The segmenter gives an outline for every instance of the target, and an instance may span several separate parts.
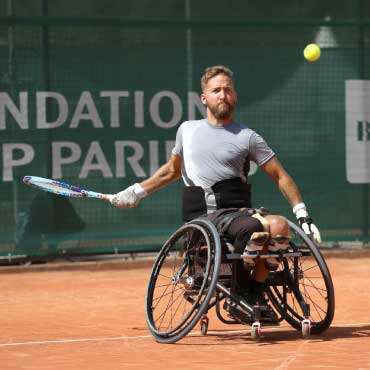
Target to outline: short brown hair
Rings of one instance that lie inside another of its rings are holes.
[[[222,65],[216,65],[218,66],[213,66],[206,68],[201,78],[201,84],[202,90],[203,92],[209,80],[214,77],[220,74],[223,74],[230,78],[233,82],[233,72],[228,68]]]

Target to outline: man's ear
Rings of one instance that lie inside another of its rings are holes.
[[[202,103],[204,105],[206,105],[206,99],[203,93],[200,95],[201,104]]]

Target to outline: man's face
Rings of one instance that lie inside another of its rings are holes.
[[[202,103],[206,105],[208,109],[211,113],[216,119],[224,119],[231,118],[236,106],[237,97],[232,80],[224,74],[219,74],[209,80],[201,96]]]

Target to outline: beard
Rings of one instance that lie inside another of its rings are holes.
[[[235,108],[235,103],[234,105],[226,102],[221,102],[221,103],[211,106],[212,105],[207,105],[208,108],[216,119],[223,119],[227,118],[232,115],[233,112]]]

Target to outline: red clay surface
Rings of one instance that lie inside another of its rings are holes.
[[[131,261],[127,262],[84,263],[65,265],[56,268],[51,264],[38,267],[0,268],[0,370],[60,370],[181,369],[223,369],[370,369],[370,282],[369,277],[370,253],[361,253],[327,255],[326,259],[334,281],[336,301],[336,314],[332,325],[323,335],[302,339],[299,333],[284,323],[279,328],[265,328],[260,342],[251,341],[249,327],[240,325],[224,325],[212,314],[208,336],[200,336],[197,327],[192,334],[175,344],[167,345],[156,343],[152,338],[146,326],[144,309],[146,285],[150,272],[148,263]]]

